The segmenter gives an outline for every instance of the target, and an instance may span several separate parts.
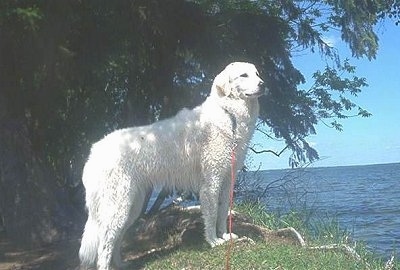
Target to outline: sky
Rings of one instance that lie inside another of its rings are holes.
[[[323,124],[318,124],[316,128],[317,134],[308,137],[308,141],[319,153],[320,159],[312,164],[313,167],[323,167],[357,165],[389,163],[400,162],[400,25],[396,26],[393,21],[388,20],[377,25],[376,30],[379,40],[379,49],[375,60],[353,58],[348,47],[340,38],[340,33],[329,33],[324,39],[337,49],[341,59],[349,59],[351,64],[356,66],[356,75],[367,79],[368,86],[363,88],[358,97],[352,98],[353,102],[370,112],[372,116],[368,118],[355,117],[341,120],[343,127],[342,132],[327,127]],[[247,164],[250,169],[258,169],[265,170],[290,168],[288,162],[290,151],[286,151],[279,158],[267,153],[255,154],[250,151]],[[292,60],[296,68],[300,70],[307,80],[304,89],[313,82],[311,75],[317,70],[324,68],[326,64],[318,52],[314,53],[306,53],[294,56]],[[258,145],[257,149],[270,149],[278,152],[284,147],[284,143],[264,139],[260,134],[255,133],[252,143]]]

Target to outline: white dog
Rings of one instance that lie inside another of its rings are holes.
[[[231,150],[236,152],[237,168],[241,168],[244,162],[247,145],[253,134],[259,111],[258,97],[264,93],[263,83],[254,65],[247,63],[237,62],[229,65],[215,78],[210,95],[203,104],[191,110],[183,109],[175,117],[157,122],[152,125],[116,130],[92,146],[89,158],[84,168],[82,180],[86,190],[86,204],[88,211],[88,218],[83,234],[79,255],[83,266],[94,267],[96,260],[98,269],[110,269],[112,261],[118,268],[122,266],[120,247],[125,231],[139,217],[148,188],[157,185],[194,191],[199,194],[203,219],[205,224],[205,239],[212,246],[221,244],[229,239],[226,223],[229,205]]]

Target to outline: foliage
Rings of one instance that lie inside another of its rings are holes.
[[[372,58],[376,55],[377,39],[372,28],[383,5],[377,0],[374,8],[347,1],[340,5],[334,1],[319,2],[265,1],[120,1],[116,3],[108,1],[40,1],[3,1],[0,16],[2,35],[7,39],[3,48],[16,57],[9,61],[15,64],[14,80],[19,83],[18,93],[9,93],[25,110],[32,133],[34,146],[48,153],[46,158],[60,171],[71,162],[80,166],[86,156],[90,144],[107,132],[119,127],[144,124],[172,115],[183,106],[193,106],[199,103],[207,93],[213,77],[226,63],[236,60],[253,61],[259,68],[270,90],[270,96],[262,98],[261,120],[273,133],[275,137],[284,139],[299,161],[314,160],[319,155],[306,141],[307,135],[315,133],[315,124],[320,120],[333,117],[344,118],[344,112],[356,106],[346,97],[346,93],[357,94],[365,84],[365,80],[354,76],[344,79],[339,72],[353,74],[355,70],[346,62],[337,68],[329,67],[323,72],[315,73],[315,88],[306,91],[298,88],[298,84],[304,81],[303,75],[292,65],[290,58],[293,51],[299,48],[314,50],[318,48],[321,53],[337,59],[336,52],[323,41],[323,34],[332,27],[338,28],[356,56]],[[360,108],[360,115],[365,116],[369,114]],[[333,122],[334,127],[340,129],[340,123]],[[331,94],[335,91],[341,92],[338,97]]]
[[[365,80],[354,75],[355,69],[346,62],[341,62],[335,50],[324,42],[323,35],[328,31],[338,30],[356,57],[375,58],[379,42],[372,28],[380,19],[398,15],[399,1],[282,1],[192,0],[82,1],[78,0],[62,1],[5,0],[0,2],[0,116],[1,133],[8,137],[15,133],[12,123],[19,122],[26,132],[26,147],[31,150],[31,159],[39,160],[43,170],[51,172],[59,186],[77,186],[80,182],[80,173],[92,143],[114,129],[134,125],[146,124],[172,115],[184,106],[192,107],[200,103],[208,93],[214,76],[228,63],[234,61],[248,61],[256,64],[270,91],[269,95],[260,99],[261,107],[260,123],[273,137],[283,139],[293,154],[291,164],[295,166],[318,158],[318,152],[307,143],[307,136],[315,133],[315,126],[319,121],[332,120],[331,125],[341,130],[340,120],[357,107],[349,97],[357,95],[366,84]],[[305,79],[291,61],[292,54],[301,50],[316,51],[334,60],[336,64],[314,74],[315,83],[313,89],[303,90],[299,86]],[[0,183],[19,181],[16,177],[7,180],[1,170]],[[20,153],[14,155],[0,157],[0,163],[7,163]],[[357,114],[362,117],[370,114],[360,107]],[[21,157],[21,164],[29,164]]]
[[[392,0],[388,1],[382,1],[383,6],[384,6],[383,10],[378,13],[378,17],[380,18],[384,18],[387,17],[395,21],[395,24],[398,25],[400,24],[400,1],[398,0]]]

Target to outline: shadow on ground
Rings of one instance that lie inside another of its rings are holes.
[[[178,248],[204,248],[206,244],[202,234],[204,229],[199,209],[186,210],[175,207],[171,207],[164,210],[159,214],[142,219],[133,227],[128,230],[122,250],[123,256],[128,263],[127,269],[141,269],[148,263],[166,256]],[[78,252],[80,244],[80,239],[76,238],[33,249],[25,247],[19,247],[10,242],[4,237],[0,237],[0,270],[50,269],[65,270],[74,270],[79,269],[79,263]],[[296,243],[296,240],[278,235],[273,231],[254,225],[246,216],[235,213],[233,221],[234,226],[233,231],[242,237],[244,235],[253,239],[261,238],[267,241],[273,242]]]

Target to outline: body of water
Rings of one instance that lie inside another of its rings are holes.
[[[272,211],[284,211],[290,208],[312,209],[314,216],[325,216],[336,217],[340,226],[350,232],[354,240],[365,242],[371,250],[386,257],[393,252],[400,254],[400,163],[390,164],[319,168],[312,168],[289,170],[275,170],[257,172],[265,186],[271,185],[266,194],[266,204]]]

